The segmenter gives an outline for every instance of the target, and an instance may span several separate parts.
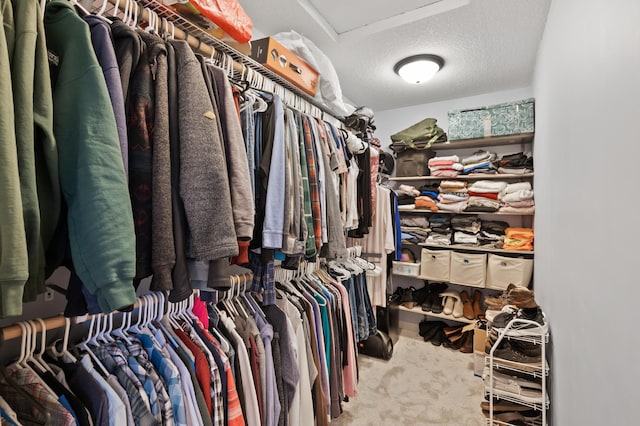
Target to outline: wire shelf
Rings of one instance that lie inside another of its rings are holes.
[[[325,113],[339,120],[344,118],[330,110],[325,106],[320,103],[313,97],[303,92],[290,82],[277,74],[266,68],[256,61],[236,49],[213,36],[201,27],[178,14],[174,10],[157,0],[136,0],[139,4],[152,10],[161,18],[167,19],[175,25],[175,27],[196,38],[202,42],[212,47],[218,52],[226,54],[236,62],[250,68],[300,97]],[[241,73],[237,70],[234,70],[234,76],[239,77]]]

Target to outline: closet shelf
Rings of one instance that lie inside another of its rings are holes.
[[[497,211],[495,212],[456,212],[440,210],[436,211],[433,211],[429,209],[406,209],[398,208],[399,213],[415,213],[448,214],[458,214],[481,215],[492,215],[515,216],[533,216],[535,213],[530,213],[524,214],[520,213],[502,212]]]
[[[514,424],[506,422],[505,422],[498,420],[493,420],[493,423],[490,419],[486,419],[486,423],[485,424],[489,426],[511,426]],[[525,426],[542,426],[542,424],[541,420],[525,420],[523,424]]]
[[[471,320],[467,319],[468,318],[462,317],[456,318],[451,315],[443,314],[445,313],[439,313],[441,314],[430,312],[424,311],[419,307],[415,307],[411,309],[406,307],[402,305],[398,305],[399,310],[423,315],[430,317],[437,318],[470,324],[477,322],[475,319]],[[418,276],[413,278],[419,278]]]
[[[250,68],[296,95],[321,111],[339,120],[341,116],[320,103],[314,98],[299,89],[287,80],[231,46],[208,33],[204,29],[173,11],[170,7],[163,4],[158,0],[135,0],[142,6],[148,8],[157,14],[160,19],[165,18],[175,25],[177,35],[179,30],[185,33],[182,39],[186,39],[193,48],[200,50],[203,55],[210,56],[213,49],[216,59],[220,53],[228,55],[234,61],[233,68],[234,74],[241,78],[245,68]],[[118,0],[107,0],[114,6],[124,9],[126,2]],[[149,12],[141,7],[141,19],[148,23]]]
[[[522,133],[522,134],[499,136],[480,138],[455,140],[442,143],[434,143],[431,147],[434,151],[443,150],[459,149],[470,148],[479,148],[497,146],[512,145],[533,143],[534,133]]]
[[[525,251],[511,250],[492,248],[471,246],[459,244],[446,245],[442,245],[430,243],[418,243],[417,245],[425,247],[434,248],[448,249],[453,250],[463,250],[479,252],[491,253],[515,254],[520,255],[534,255],[536,251]]]
[[[526,173],[524,174],[489,174],[461,175],[453,177],[431,176],[414,176],[392,177],[389,178],[390,181],[415,181],[430,180],[434,181],[451,180],[485,180],[518,179],[533,178],[535,173]]]
[[[538,402],[529,402],[517,397],[517,395],[506,392],[501,390],[493,389],[493,396],[497,399],[504,400],[526,406],[538,411],[542,411],[544,409],[548,409],[550,404],[549,398],[547,393],[544,403]],[[485,386],[485,397],[490,398],[490,390],[488,386]]]
[[[549,375],[549,365],[545,360],[545,365],[543,369],[542,365],[521,363],[494,357],[493,362],[493,367],[517,372],[526,374],[536,378],[544,377]],[[485,366],[490,368],[490,358],[487,353],[485,357]]]

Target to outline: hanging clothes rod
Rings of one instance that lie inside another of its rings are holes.
[[[137,10],[137,25],[141,22],[148,24],[152,23],[157,28],[170,34],[176,39],[184,40],[197,52],[206,57],[212,58],[224,63],[230,63],[231,69],[235,76],[246,77],[250,70],[258,75],[254,80],[249,82],[254,89],[262,90],[279,94],[285,103],[291,107],[308,113],[338,126],[342,123],[342,118],[338,116],[319,103],[312,97],[301,91],[291,83],[244,54],[211,35],[193,23],[184,18],[157,0],[97,0],[93,3],[100,5],[107,2],[124,14],[126,8],[132,8],[134,15]],[[127,2],[138,6],[134,7],[127,6]],[[225,62],[225,57],[230,59]]]

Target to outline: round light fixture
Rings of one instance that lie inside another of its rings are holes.
[[[394,67],[394,72],[396,73],[406,81],[412,84],[418,84],[423,83],[431,79],[444,65],[444,60],[439,56],[427,54],[422,54],[405,58],[398,62]]]

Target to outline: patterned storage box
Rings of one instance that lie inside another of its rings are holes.
[[[529,99],[464,110],[453,110],[448,112],[448,140],[454,140],[489,137],[534,132],[534,98]]]

